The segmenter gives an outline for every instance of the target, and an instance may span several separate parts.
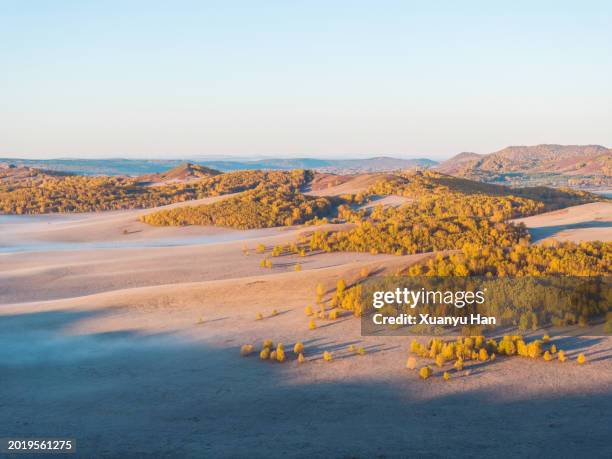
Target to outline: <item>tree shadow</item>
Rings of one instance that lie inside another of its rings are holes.
[[[475,365],[469,379],[457,374],[458,384],[444,382],[437,374],[424,382],[415,378],[373,374],[367,379],[351,380],[342,375],[334,375],[334,361],[324,367],[327,372],[319,379],[316,363],[305,363],[298,372],[295,366],[261,364],[256,357],[241,358],[236,347],[217,346],[205,341],[192,341],[170,332],[147,334],[133,329],[76,335],[70,332],[78,322],[104,315],[106,311],[51,311],[0,317],[0,365],[2,376],[0,421],[5,437],[68,437],[77,439],[77,457],[470,457],[478,456],[497,457],[611,457],[612,391],[593,388],[581,395],[573,389],[542,392],[544,382],[524,380],[494,388],[490,385],[467,385],[473,376],[491,371],[483,364]],[[307,350],[336,352],[341,361],[349,345],[359,346],[362,340],[338,340],[316,337],[304,341]],[[388,348],[382,343],[366,346],[367,353],[376,353]]]
[[[529,232],[531,233],[533,242],[543,239],[553,236],[560,232],[575,229],[600,228],[608,228],[612,229],[612,222],[606,221],[600,221],[595,220],[591,221],[583,222],[573,224],[550,226],[537,227],[529,228]]]

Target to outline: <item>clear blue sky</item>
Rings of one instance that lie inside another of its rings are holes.
[[[123,1],[1,0],[0,5],[0,156],[41,157],[76,156],[184,157],[212,154],[290,156],[351,156],[380,155],[446,157],[462,151],[491,152],[509,145],[548,143],[612,145],[612,2],[608,1],[333,1]]]

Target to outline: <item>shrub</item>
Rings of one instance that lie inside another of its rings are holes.
[[[450,376],[448,372],[444,372],[443,375],[443,379],[447,381],[450,379]]]
[[[297,360],[298,363],[300,364],[304,362],[305,360],[303,353],[299,353]]]
[[[480,348],[479,353],[479,360],[482,361],[486,361],[488,358],[488,354],[486,349],[484,348]]]
[[[545,361],[550,361],[552,360],[552,356],[550,352],[549,351],[545,351],[543,357]]]
[[[542,337],[542,341],[545,342],[545,343],[550,341],[550,336],[547,334],[546,334]]]
[[[296,342],[294,346],[293,351],[296,354],[302,354],[304,350],[304,345],[299,341],[297,342]]]
[[[490,360],[492,361],[496,360],[496,354],[494,353],[493,352],[490,356]]]
[[[259,243],[256,247],[256,252],[259,253],[264,253],[265,251],[265,246],[263,244]]]
[[[276,359],[277,361],[282,363],[285,359],[285,355],[282,343],[278,343],[276,350]]]
[[[273,265],[271,260],[267,259],[265,264],[266,268],[267,268],[271,269]]]
[[[352,344],[348,346],[348,351],[354,353],[357,351],[356,347]]]
[[[332,320],[336,320],[338,316],[338,311],[334,309],[328,313],[328,319]]]
[[[428,366],[424,366],[426,367],[422,367],[419,371],[419,375],[421,379],[425,379],[429,378],[432,374],[433,373],[432,369]]]
[[[307,316],[311,316],[313,313],[312,307],[311,306],[307,306],[305,309],[305,313]]]
[[[300,272],[301,270],[301,265],[298,263],[297,263],[294,268],[294,269],[296,272]]]
[[[411,370],[412,370],[416,369],[417,363],[416,358],[412,356],[407,358],[406,367],[407,368]]]
[[[462,359],[458,359],[454,364],[454,368],[458,371],[462,371],[463,369],[464,363]]]
[[[565,362],[566,360],[566,358],[565,351],[561,350],[559,350],[558,355],[558,360],[561,362]]]
[[[557,351],[556,345],[554,344],[553,344],[550,349],[551,354],[555,354]]]
[[[366,352],[364,348],[365,347],[360,347],[357,349],[357,353],[362,356],[366,354]]]
[[[421,346],[420,345],[415,338],[411,342],[410,347],[410,351],[416,354],[418,354],[420,351]]]
[[[369,275],[369,269],[365,267],[362,267],[360,271],[360,277],[363,278],[367,278]]]
[[[435,358],[435,363],[438,367],[442,367],[444,365],[445,361],[444,357],[442,354],[438,354]]]
[[[541,341],[539,340],[535,340],[527,345],[527,349],[529,357],[534,358],[538,358],[542,354]]]
[[[345,279],[339,279],[337,282],[336,293],[336,297],[341,300],[343,297],[344,292],[346,288],[346,282],[343,280]]]
[[[322,283],[318,283],[316,287],[316,292],[318,300],[319,298],[318,302],[322,298],[325,292],[325,289]]]
[[[332,359],[332,354],[330,352],[326,351],[323,354],[323,359],[328,362],[330,362]]]
[[[577,363],[582,364],[584,364],[586,362],[586,358],[583,353],[580,353],[577,358]]]
[[[256,318],[256,320],[262,320],[263,318],[263,317],[262,313],[257,313]]]
[[[246,356],[252,353],[253,351],[253,345],[249,344],[244,344],[246,345],[241,346],[240,353],[241,356]]]
[[[269,356],[270,360],[275,361],[276,361],[276,351],[274,350],[275,351],[271,351]]]
[[[261,350],[260,355],[260,359],[263,360],[267,360],[270,356],[270,348],[266,347],[265,347]]]
[[[273,309],[271,313],[272,316],[274,316],[278,315],[278,313],[277,309]]]
[[[260,263],[260,267],[265,268],[266,266],[266,261],[265,259],[261,259],[259,265]]]
[[[271,349],[273,346],[273,341],[270,339],[265,339],[263,342],[262,348],[267,348]]]
[[[314,320],[315,319],[311,319],[309,322],[309,329],[312,330],[316,329],[316,324]]]

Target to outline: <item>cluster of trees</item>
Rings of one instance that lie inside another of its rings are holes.
[[[532,215],[541,212],[601,200],[600,196],[587,192],[568,189],[557,189],[545,187],[535,187],[513,188],[454,177],[432,171],[400,174],[391,179],[384,180],[377,183],[368,190],[368,194],[388,195],[393,194],[423,200],[424,198],[436,201],[441,207],[449,201],[454,208],[458,200],[470,206],[475,206],[469,211],[473,215],[477,215],[481,210],[485,211],[483,215],[492,216],[497,213],[497,218],[515,218]]]
[[[6,177],[0,177],[0,212],[7,214],[33,214],[63,212],[82,212],[154,207],[173,203],[238,192],[253,189],[262,184],[281,186],[285,185],[300,186],[311,178],[312,172],[302,170],[288,171],[241,171],[215,175],[191,182],[150,186],[136,178],[100,176],[84,176],[48,173],[40,170],[30,169],[29,173],[15,178],[16,174],[9,176],[9,172],[5,172]]]
[[[395,254],[401,255],[451,249],[460,249],[467,243],[477,243],[481,245],[494,245],[500,247],[507,247],[529,239],[529,234],[523,225],[515,225],[505,222],[495,222],[488,218],[469,216],[437,216],[432,212],[420,212],[410,205],[397,208],[376,208],[369,220],[357,222],[355,227],[345,231],[318,230],[302,238],[301,242],[307,244],[311,250],[336,251],[347,251]]]
[[[264,228],[278,226],[300,224],[315,217],[329,213],[331,209],[331,201],[326,198],[307,197],[300,192],[298,183],[280,185],[260,184],[254,189],[233,197],[211,204],[195,206],[187,206],[155,212],[141,217],[142,221],[154,225],[178,226],[187,225],[210,225],[230,227],[240,229]]]
[[[416,265],[408,269],[408,273],[413,276],[488,276],[492,277],[560,275],[573,276],[612,276],[612,243],[599,241],[576,243],[554,241],[548,244],[530,246],[523,240],[521,243],[510,246],[485,246],[474,243],[465,244],[460,252],[444,257],[440,255],[423,265]]]
[[[427,345],[421,344],[414,338],[410,345],[410,353],[422,358],[433,360],[436,365],[441,368],[451,364],[455,372],[463,371],[465,361],[494,361],[498,355],[527,357],[535,359],[542,358],[546,361],[556,359],[561,362],[566,361],[566,354],[564,350],[558,350],[555,344],[551,343],[550,339],[547,335],[542,339],[535,339],[529,342],[525,341],[521,335],[511,336],[507,335],[498,341],[492,338],[486,339],[483,335],[475,336],[459,337],[455,340],[444,340],[437,338],[431,339]],[[409,356],[405,366],[410,369],[416,369],[418,364],[414,356]],[[578,363],[583,364],[586,360],[582,353],[577,358]],[[431,376],[432,370],[428,366],[429,370],[427,377]],[[448,379],[448,373],[445,373],[445,379]]]

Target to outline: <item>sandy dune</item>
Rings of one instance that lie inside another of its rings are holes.
[[[368,173],[364,174],[359,174],[352,176],[342,176],[340,184],[334,185],[332,180],[322,181],[318,186],[314,186],[312,190],[308,190],[306,194],[317,196],[335,196],[343,194],[356,194],[365,191],[377,182],[391,176],[390,174],[376,173]]]
[[[409,341],[407,337],[361,337],[359,320],[347,314],[335,321],[317,319],[318,328],[309,331],[303,307],[314,303],[316,284],[322,282],[330,292],[340,277],[353,284],[364,266],[375,276],[424,259],[432,255],[396,256],[342,253],[273,257],[273,269],[259,268],[260,255],[252,250],[259,241],[269,247],[291,241],[306,228],[272,229],[255,233],[198,227],[176,228],[144,227],[137,219],[140,210],[33,221],[24,232],[8,223],[0,229],[10,232],[10,244],[24,244],[31,240],[74,245],[80,250],[50,250],[0,254],[0,361],[2,380],[0,421],[6,432],[18,436],[75,436],[81,457],[268,457],[289,455],[299,457],[399,457],[429,455],[471,456],[477,451],[506,457],[509,431],[513,440],[513,455],[534,456],[546,443],[549,455],[609,457],[612,453],[609,437],[612,373],[612,340],[608,338],[556,338],[571,358],[584,351],[590,362],[586,365],[501,358],[493,363],[474,363],[448,383],[439,374],[425,382],[404,367]],[[284,365],[260,361],[256,356],[240,357],[237,352],[244,343],[259,343],[267,337],[290,347],[297,339],[305,342],[307,362],[298,367],[292,354]],[[131,240],[135,243],[217,236],[231,233],[234,239],[165,247],[81,248],[80,244]],[[347,351],[350,343],[365,347],[366,355],[358,356]],[[334,362],[326,363],[320,357],[324,350],[333,352]],[[265,315],[264,320],[254,320],[258,311]],[[296,263],[303,265],[300,272],[293,271]],[[246,243],[249,255],[241,251]]]
[[[516,222],[522,222],[529,228],[534,240],[539,241],[552,238],[562,241],[572,241],[576,242],[601,240],[606,241],[612,241],[612,203],[606,202],[597,202],[563,209],[530,217],[514,220]]]

